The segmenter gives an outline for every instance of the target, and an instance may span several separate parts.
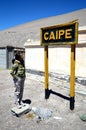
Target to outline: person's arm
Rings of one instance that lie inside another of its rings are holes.
[[[12,68],[10,72],[10,74],[11,74],[13,78],[18,78],[16,74],[17,74],[18,66],[18,64],[13,64]]]

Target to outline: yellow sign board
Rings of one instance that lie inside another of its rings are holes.
[[[40,29],[40,37],[41,45],[57,45],[61,44],[59,45],[66,44],[77,44],[78,42],[78,24],[77,20],[64,24],[57,25],[55,26],[45,27]]]

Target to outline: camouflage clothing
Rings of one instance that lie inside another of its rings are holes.
[[[21,103],[23,96],[24,85],[25,77],[25,69],[23,60],[21,61],[23,62],[21,62],[17,60],[15,60],[15,61],[10,72],[11,76],[12,75],[14,83],[15,90],[14,94],[15,100],[15,104],[17,105],[21,104]]]
[[[21,64],[21,62],[17,60],[16,59],[13,65],[10,73],[13,77],[14,78],[21,78],[25,77],[25,68],[23,64]]]

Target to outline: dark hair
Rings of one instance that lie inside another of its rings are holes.
[[[20,60],[21,56],[20,58],[20,55],[16,53],[15,56],[15,60]]]
[[[12,64],[14,64],[15,58],[12,59]]]
[[[12,60],[13,65],[15,61],[16,60],[20,60],[20,56],[17,52]]]

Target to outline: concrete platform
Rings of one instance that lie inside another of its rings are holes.
[[[24,104],[23,106],[17,107],[17,106],[12,108],[11,111],[12,114],[18,117],[22,115],[23,114],[24,114],[30,111],[31,109],[30,110],[30,105],[28,104]]]

